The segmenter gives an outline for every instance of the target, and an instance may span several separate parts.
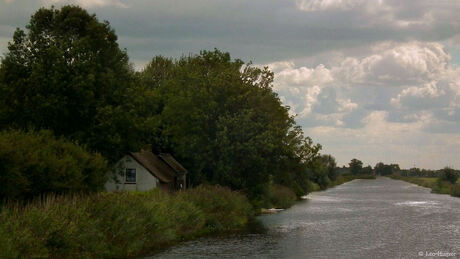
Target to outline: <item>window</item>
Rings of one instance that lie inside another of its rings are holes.
[[[136,169],[126,169],[125,180],[126,183],[136,183]]]

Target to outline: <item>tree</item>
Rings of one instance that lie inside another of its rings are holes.
[[[33,129],[50,129],[58,136],[64,136],[85,144],[91,149],[100,151],[112,160],[131,147],[135,141],[130,141],[129,137],[136,125],[136,118],[129,113],[135,98],[129,88],[133,78],[133,71],[128,61],[127,53],[118,47],[116,34],[107,22],[99,22],[95,15],[89,15],[85,10],[75,6],[65,6],[58,10],[53,7],[49,9],[41,8],[32,17],[25,31],[18,29],[14,32],[13,40],[8,46],[8,51],[2,61],[0,70],[0,127],[12,127],[26,130]]]
[[[364,174],[372,174],[374,173],[372,168],[369,164],[368,166],[362,168],[361,173]]]
[[[314,160],[309,164],[309,168],[311,171],[311,180],[319,185],[321,189],[326,189],[330,183],[330,180],[328,176],[328,169],[321,156],[314,158]]]
[[[331,155],[323,155],[322,154],[321,159],[325,166],[327,171],[327,175],[328,177],[331,181],[335,181],[337,177],[337,171],[336,167],[337,167],[335,158]]]
[[[357,159],[352,159],[349,164],[350,172],[352,174],[356,175],[361,173],[363,164],[362,161],[361,161]]]
[[[455,171],[455,170],[449,167],[446,167],[440,170],[439,178],[444,181],[447,181],[453,184],[457,181],[459,176],[458,175]]]
[[[305,136],[300,128],[288,114],[288,108],[283,106],[278,96],[272,89],[273,73],[266,68],[261,69],[244,63],[240,60],[232,60],[229,54],[214,49],[214,51],[201,51],[199,55],[193,55],[175,60],[166,59],[162,57],[155,57],[145,70],[138,74],[139,81],[147,88],[151,90],[158,102],[157,106],[159,137],[146,136],[153,141],[154,146],[161,146],[162,150],[174,153],[189,170],[189,179],[193,185],[205,182],[221,184],[246,191],[251,200],[263,199],[267,192],[270,175],[277,183],[291,187],[295,185],[297,178],[308,179],[306,166],[318,153],[320,146],[312,143],[311,139]]]
[[[381,162],[380,162],[376,164],[374,168],[375,174],[384,176],[394,174],[400,171],[400,168],[398,164],[393,164],[387,165]]]
[[[0,132],[0,200],[30,199],[38,195],[50,193],[88,192],[101,190],[106,182],[107,162],[101,155],[87,152],[84,148],[62,138],[56,139],[50,131],[28,132],[10,130]]]
[[[389,165],[391,169],[391,174],[395,174],[401,171],[399,164],[391,164]]]

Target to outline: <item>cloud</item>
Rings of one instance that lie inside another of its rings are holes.
[[[127,8],[128,6],[122,2],[118,0],[44,0],[42,1],[46,4],[68,4],[73,3],[81,6],[85,8],[103,7],[108,6],[113,6],[121,8]]]
[[[314,12],[329,13],[347,13],[357,18],[350,20],[354,22],[367,21],[360,26],[387,26],[397,28],[403,28],[426,26],[431,26],[435,21],[438,13],[427,8],[426,1],[418,1],[415,3],[405,3],[401,1],[387,0],[297,0],[296,5],[299,10],[310,13]]]
[[[299,0],[301,1],[297,1],[297,6],[300,10],[308,12],[320,11],[329,10],[347,10],[358,7],[359,6],[363,4],[366,4],[367,1],[363,0]]]
[[[323,144],[324,149],[323,153],[333,153],[338,159],[339,164],[346,164],[353,158],[358,158],[366,164],[374,165],[378,162],[393,163],[397,163],[404,168],[409,168],[415,165],[418,167],[438,169],[447,165],[456,166],[457,157],[460,150],[460,136],[457,134],[442,134],[432,131],[430,132],[425,129],[436,123],[430,112],[421,113],[419,118],[416,122],[408,123],[392,122],[388,121],[389,113],[384,111],[374,111],[362,119],[364,127],[357,129],[333,127],[334,126],[319,126],[307,129],[307,131],[313,139]]]
[[[316,141],[332,148],[324,150],[336,155],[340,163],[345,163],[355,156],[371,163],[382,161],[399,163],[406,167],[417,165],[432,168],[438,168],[452,162],[453,156],[449,152],[448,158],[439,156],[437,161],[428,163],[426,152],[420,152],[421,146],[432,152],[439,152],[443,150],[458,151],[460,148],[451,143],[459,143],[460,135],[460,68],[450,62],[453,60],[442,43],[432,42],[409,41],[404,43],[394,42],[382,42],[366,48],[362,53],[357,52],[352,56],[347,56],[345,52],[333,55],[334,62],[305,65],[299,65],[293,60],[267,64],[275,73],[275,89],[286,102],[290,105],[297,116],[296,120]],[[400,157],[406,157],[402,162]]]
[[[375,54],[361,58],[349,57],[343,60],[340,65],[332,69],[335,77],[342,81],[352,84],[374,84],[395,86],[408,85],[420,83],[435,79],[445,70],[451,58],[440,43],[432,42],[410,42],[401,44],[389,43],[378,44],[374,49]]]
[[[302,87],[306,87],[314,85],[318,85],[322,86],[332,82],[333,80],[330,70],[326,68],[321,64],[313,68],[302,67],[296,68],[294,62],[277,62],[275,63],[268,64],[269,68],[276,73],[277,81],[279,87],[295,85]]]
[[[283,100],[289,104],[292,113],[297,115],[298,120],[303,126],[324,125],[344,126],[343,117],[358,108],[358,103],[352,102],[350,98],[343,98],[337,95],[336,87],[332,87],[334,80],[330,70],[322,64],[317,65],[316,67],[310,68],[304,66],[296,67],[295,63],[286,61],[287,62],[277,62],[266,65],[275,72],[275,78],[274,85],[275,89],[281,96]]]
[[[186,0],[129,0],[15,0],[13,5],[0,1],[0,25],[8,25],[14,27],[24,27],[31,14],[43,4],[80,4],[87,8],[96,8],[98,17],[102,20],[108,20],[116,30],[122,47],[126,47],[131,59],[140,63],[138,67],[157,54],[178,57],[184,54],[196,53],[203,49],[212,49],[216,47],[229,52],[235,57],[261,64],[310,57],[333,51],[346,52],[352,49],[362,49],[383,41],[407,42],[408,40],[427,41],[446,41],[460,34],[460,22],[457,18],[460,8],[460,4],[453,0],[436,2],[425,0],[411,1],[343,0],[313,1],[311,6],[326,6],[322,10],[306,12],[298,8],[301,3],[297,0],[273,1],[255,0],[251,1],[235,0],[231,1],[199,0],[192,1]],[[1,37],[11,37],[11,31]]]
[[[335,65],[326,66],[322,63],[312,67],[304,66],[298,66],[292,61],[288,61],[269,63],[268,67],[275,72],[275,88],[284,99],[292,102],[293,110],[302,121],[305,117],[304,123],[309,126],[321,125],[326,122],[343,127],[357,127],[346,122],[360,121],[349,117],[351,113],[361,117],[365,116],[374,110],[382,110],[403,109],[406,114],[401,113],[400,119],[411,118],[407,113],[414,110],[441,108],[456,107],[459,98],[455,97],[460,90],[457,70],[450,64],[451,57],[440,43],[411,41],[406,43],[386,42],[377,44],[370,48],[371,53],[361,57],[352,57],[342,56]],[[456,112],[449,109],[450,113]]]
[[[435,108],[441,106],[445,106],[449,105],[449,95],[445,94],[447,93],[445,87],[440,86],[435,80],[420,87],[415,87],[415,86],[404,89],[397,97],[391,99],[391,103],[397,108],[407,108],[417,110],[425,110]]]

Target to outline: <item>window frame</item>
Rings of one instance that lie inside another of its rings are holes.
[[[126,168],[125,171],[125,175],[124,179],[125,184],[136,184],[137,182],[137,172],[135,168]],[[128,181],[128,172],[132,173],[133,171],[134,173],[134,181]]]

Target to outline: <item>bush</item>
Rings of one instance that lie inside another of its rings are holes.
[[[272,184],[270,188],[270,201],[273,207],[277,208],[281,208],[285,209],[290,207],[294,204],[297,199],[296,195],[290,188],[280,185],[276,184]]]
[[[181,192],[177,195],[177,199],[192,203],[204,213],[205,217],[205,229],[201,232],[206,233],[231,231],[243,228],[248,223],[248,219],[254,214],[253,209],[246,197],[238,192],[232,191],[227,187],[205,185],[201,185],[193,189],[188,190],[185,192]]]
[[[8,199],[12,200],[21,199],[29,199],[35,196],[50,193],[82,192],[95,191],[102,189],[106,179],[107,163],[103,157],[98,154],[89,153],[79,146],[61,138],[57,140],[50,131],[28,132],[10,130],[0,132],[0,200]]]

